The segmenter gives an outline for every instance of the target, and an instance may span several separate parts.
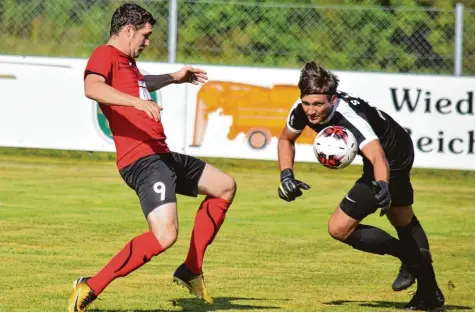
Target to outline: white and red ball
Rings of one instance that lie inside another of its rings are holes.
[[[328,126],[319,132],[314,141],[313,148],[317,160],[325,167],[333,169],[341,169],[346,167],[351,164],[358,152],[358,144],[356,139],[352,132],[346,128],[339,126]]]

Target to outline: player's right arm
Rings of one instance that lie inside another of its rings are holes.
[[[122,92],[108,85],[104,77],[100,75],[92,73],[89,73],[85,78],[84,91],[85,89],[85,96],[88,98],[107,105],[112,105],[131,106],[146,113],[151,118],[157,121],[160,121],[160,113],[161,107],[151,101],[141,99]]]
[[[93,51],[88,61],[84,75],[84,86],[85,96],[100,103],[107,105],[111,105],[130,106],[146,113],[151,118],[157,121],[160,121],[160,107],[152,101],[144,100],[120,91],[110,86],[106,80],[106,78],[110,78],[114,75],[113,68],[117,65],[115,62],[116,58],[109,48],[106,46],[100,46]]]
[[[281,172],[280,175],[281,182],[278,190],[278,194],[281,199],[289,202],[294,200],[298,197],[302,195],[301,189],[307,190],[311,187],[303,182],[294,178],[293,167],[295,155],[295,142],[300,135],[305,126],[305,124],[299,110],[295,110],[299,104],[297,102],[292,108],[285,126],[282,131],[278,141],[278,160]]]
[[[292,169],[293,167],[295,155],[295,141],[297,140],[301,133],[296,133],[289,130],[287,124],[283,129],[279,138],[278,143],[278,157],[280,169],[282,171],[287,168]]]

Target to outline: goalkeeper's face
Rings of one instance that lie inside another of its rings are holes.
[[[309,95],[306,95],[301,98],[302,107],[310,123],[315,124],[321,123],[327,119],[332,112],[333,106],[337,100],[337,96],[332,96],[330,100],[328,95],[324,94],[313,94]]]

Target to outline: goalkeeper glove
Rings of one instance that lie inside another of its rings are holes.
[[[374,182],[376,181],[372,182],[374,189],[375,198],[378,204],[381,209],[380,216],[386,215],[391,205],[391,195],[389,191],[388,185],[385,181],[380,181]]]
[[[308,190],[310,189],[310,186],[303,182],[295,179],[292,169],[288,168],[281,171],[281,183],[278,189],[278,194],[280,198],[288,202],[293,201],[298,197],[302,195],[301,189]]]

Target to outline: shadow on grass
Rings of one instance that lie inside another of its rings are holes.
[[[349,303],[360,303],[359,305],[363,307],[378,308],[395,308],[400,310],[404,310],[403,307],[407,302],[402,302],[380,301],[359,301],[339,300],[327,302],[322,303],[325,305],[343,305]],[[473,308],[470,307],[457,305],[445,304],[443,308],[444,311],[453,310],[463,310],[465,311]]]
[[[115,309],[101,310],[101,308],[95,308],[87,311],[92,312],[198,312],[221,311],[227,310],[232,311],[245,311],[254,310],[275,311],[279,311],[280,307],[276,306],[264,306],[249,304],[244,304],[232,303],[235,301],[263,301],[267,299],[257,298],[231,297],[215,297],[212,305],[205,304],[194,298],[184,298],[169,300],[172,306],[177,309],[162,309],[160,310],[155,308],[138,310],[130,309]]]
[[[93,309],[89,309],[86,311],[91,312],[178,312],[180,311],[160,309],[139,309],[141,310],[133,309],[113,309],[103,310],[99,308],[95,308]]]
[[[208,305],[198,301],[192,298],[183,298],[174,300],[171,302],[175,301],[175,305],[182,308],[182,311],[204,312],[207,311],[221,311],[225,310],[238,311],[257,310],[276,311],[280,309],[278,306],[267,306],[248,304],[243,304],[233,303],[233,301],[263,301],[268,299],[256,298],[234,297],[215,297],[213,305]]]

